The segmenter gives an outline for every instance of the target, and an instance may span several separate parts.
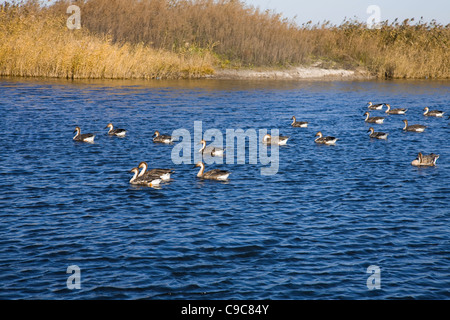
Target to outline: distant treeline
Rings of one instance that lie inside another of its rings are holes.
[[[366,24],[356,21],[345,21],[339,25],[333,25],[327,22],[319,24],[306,23],[300,26],[276,13],[249,6],[238,0],[87,0],[73,1],[61,0],[48,7],[40,10],[40,14],[55,17],[68,17],[66,10],[71,3],[81,8],[81,22],[83,32],[117,49],[126,46],[130,49],[136,46],[157,52],[166,52],[176,55],[189,53],[190,60],[196,57],[203,59],[203,67],[212,65],[216,68],[243,68],[259,66],[272,67],[286,67],[321,62],[323,66],[353,69],[360,68],[368,71],[379,78],[450,78],[450,25],[444,26],[433,21],[428,23],[420,21],[406,20],[402,22],[382,22],[379,29],[368,29]],[[26,1],[22,6],[36,7],[36,1]],[[136,58],[131,56],[127,60]]]

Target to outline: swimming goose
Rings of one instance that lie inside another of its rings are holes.
[[[272,137],[270,134],[266,134],[263,138],[263,140],[262,142],[267,145],[286,145],[287,142],[289,138],[289,136],[276,136]]]
[[[391,109],[391,108],[389,104],[386,104],[387,108],[387,111],[386,109],[385,113],[390,114],[405,114],[407,110],[408,109],[402,108]]]
[[[95,135],[93,134],[87,133],[89,134],[81,134],[81,129],[77,126],[74,131],[74,134],[76,131],[76,135],[73,138],[73,140],[77,141],[93,143],[94,141]]]
[[[203,154],[207,154],[212,156],[223,157],[225,149],[224,149],[217,147],[210,146],[206,147],[206,142],[203,138],[200,142],[202,144],[202,148],[198,151],[201,152]]]
[[[154,142],[165,143],[167,144],[172,143],[173,139],[170,135],[160,135],[159,131],[155,131],[153,140]]]
[[[383,103],[379,104],[372,104],[372,102],[369,102],[368,104],[368,108],[371,110],[382,110],[383,105],[384,105]]]
[[[330,136],[323,137],[322,131],[321,133],[320,131],[315,135],[319,137],[315,139],[315,141],[316,143],[330,145],[334,145],[338,139],[334,137]]]
[[[425,107],[424,109],[425,113],[424,111],[423,115],[427,116],[442,117],[443,117],[443,116],[445,112],[436,110],[432,110],[430,111],[428,107]]]
[[[293,115],[291,119],[294,121],[291,123],[291,126],[296,127],[300,127],[304,128],[308,126],[308,122],[304,121],[298,122],[296,121],[296,117],[294,116]]]
[[[388,133],[380,132],[374,132],[373,126],[372,128],[371,126],[367,132],[370,132],[370,138],[383,139],[387,139]]]
[[[109,128],[108,135],[112,136],[125,137],[127,130],[123,129],[114,129],[113,125],[114,124],[110,123],[104,129]]]
[[[197,175],[198,178],[208,179],[213,180],[226,181],[231,173],[229,171],[217,169],[214,169],[210,171],[206,172],[204,172],[205,168],[205,166],[203,162],[199,162],[194,166],[196,167],[200,167],[200,170]]]
[[[436,164],[436,162],[439,157],[440,156],[433,153],[429,155],[424,155],[420,152],[419,151],[418,157],[414,160],[413,160],[411,164],[415,166],[435,166]]]
[[[162,181],[166,181],[170,180],[171,175],[174,171],[171,169],[163,169],[157,168],[149,170],[148,169],[148,164],[144,161],[139,164],[138,169],[142,169],[138,176],[138,178],[150,176],[158,176],[160,177]]]
[[[369,111],[368,113],[367,111],[364,115],[366,116],[365,122],[372,123],[381,124],[383,123],[385,118],[383,117],[370,117]]]
[[[139,172],[139,168],[132,168],[130,172],[134,173],[133,177],[128,181],[132,184],[137,185],[143,185],[151,187],[156,186],[158,186],[161,182],[161,178],[157,175],[150,175],[142,177],[138,177]]]
[[[422,132],[427,128],[426,126],[417,124],[408,126],[408,122],[406,119],[402,121],[405,123],[405,128],[404,126],[403,130],[415,132]]]

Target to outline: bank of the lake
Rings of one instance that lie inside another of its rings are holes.
[[[313,26],[309,24],[299,26],[283,19],[277,14],[260,11],[256,8],[246,6],[244,2],[227,0],[179,1],[158,0],[146,2],[130,0],[115,1],[95,0],[77,3],[82,13],[81,30],[68,28],[67,8],[71,2],[61,0],[48,7],[40,7],[36,1],[27,0],[18,5],[0,5],[0,76],[43,77],[78,79],[196,79],[200,78],[235,79],[450,79],[450,51],[448,47],[450,36],[450,26],[439,25],[434,22],[383,22],[380,29],[369,29],[365,24],[354,21],[346,21],[337,27],[327,24]]]
[[[368,72],[363,70],[330,69],[329,69],[312,66],[303,66],[279,69],[264,68],[242,69],[215,69],[213,74],[205,76],[205,78],[216,79],[239,80],[261,80],[265,79],[270,80],[339,80],[368,80],[377,78]]]

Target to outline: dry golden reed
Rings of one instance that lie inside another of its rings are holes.
[[[362,66],[378,77],[395,78],[435,78],[446,79],[450,78],[450,25],[443,26],[433,21],[429,23],[424,23],[420,21],[416,24],[411,24],[412,20],[407,19],[400,23],[396,21],[390,24],[386,21],[382,23],[379,29],[367,29],[364,23],[348,21],[337,27],[330,28],[330,37],[329,58],[338,61],[349,61],[355,65]]]
[[[450,78],[450,25],[444,26],[433,22],[429,23],[419,22],[412,25],[412,20],[406,20],[401,23],[384,21],[380,29],[368,29],[366,24],[356,21],[345,21],[337,26],[327,22],[315,25],[308,23],[298,26],[293,21],[271,11],[262,11],[237,0],[82,0],[74,2],[81,7],[84,26],[98,34],[108,34],[116,44],[125,41],[148,44],[155,48],[175,51],[188,43],[211,50],[220,58],[222,67],[231,66],[244,67],[259,66],[286,67],[294,65],[309,64],[319,60],[324,61],[325,65],[352,69],[363,68],[379,78]],[[53,6],[53,10],[62,12],[67,6],[67,1],[61,0]]]
[[[50,13],[30,4],[23,6],[11,6],[5,5],[0,7],[0,75],[7,76],[23,76],[32,77],[36,76],[66,78],[73,78],[146,79],[157,78],[193,78],[200,77],[213,72],[214,57],[206,50],[200,50],[190,47],[176,53],[161,49],[155,49],[142,43],[132,44],[125,42],[120,44],[112,42],[108,35],[93,35],[86,30],[69,30],[66,25],[67,16]]]
[[[274,67],[287,67],[321,62],[323,66],[333,68],[362,69],[379,78],[450,78],[450,25],[443,26],[432,21],[427,23],[420,21],[414,24],[412,19],[401,22],[383,22],[380,29],[368,29],[366,24],[356,21],[345,21],[339,25],[332,25],[328,22],[317,24],[307,23],[300,26],[272,11],[262,11],[239,0],[80,0],[76,1],[60,0],[48,7],[40,8],[35,1],[28,0],[19,7],[29,9],[28,15],[20,14],[6,16],[2,13],[0,35],[8,40],[0,44],[0,74],[37,75],[72,77],[140,78],[168,77],[199,77],[213,72],[215,68],[245,68],[257,66]],[[82,30],[71,31],[64,27],[67,16],[66,10],[69,4],[80,6]]]

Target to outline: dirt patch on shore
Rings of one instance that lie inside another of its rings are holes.
[[[273,80],[277,79],[284,80],[299,80],[303,79],[312,80],[345,80],[368,79],[374,78],[369,73],[359,70],[327,69],[316,67],[297,67],[284,70],[274,70],[232,69],[216,69],[214,74],[207,78],[220,79],[234,79],[253,80],[266,79]]]

